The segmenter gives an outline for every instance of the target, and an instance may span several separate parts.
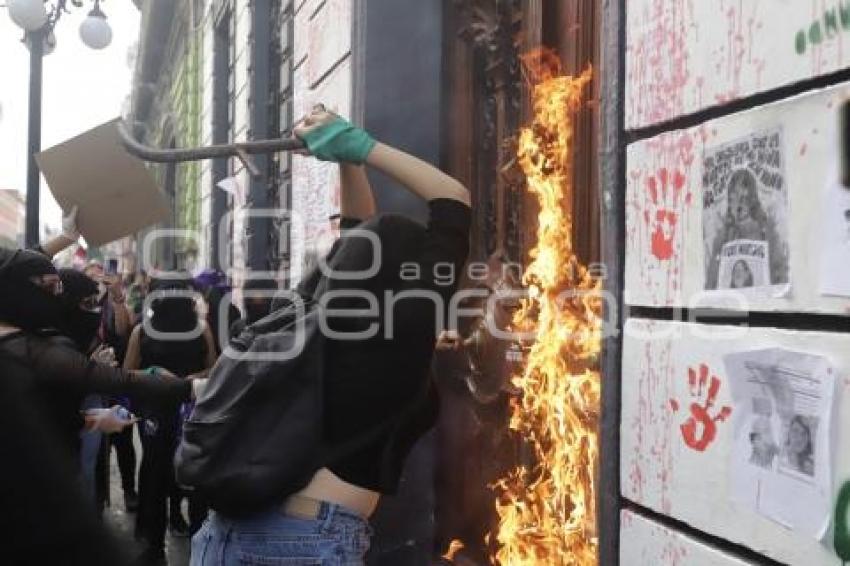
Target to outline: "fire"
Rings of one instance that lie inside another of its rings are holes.
[[[599,284],[579,262],[573,251],[571,216],[567,205],[574,191],[572,157],[575,114],[582,104],[582,92],[591,80],[590,68],[578,77],[562,76],[557,56],[546,52],[537,52],[523,58],[526,73],[533,81],[533,123],[520,132],[518,158],[526,178],[529,192],[537,198],[540,207],[537,241],[522,280],[530,291],[513,320],[515,329],[538,332],[522,370],[512,381],[523,392],[513,403],[510,427],[522,438],[526,459],[495,485],[499,523],[495,561],[503,566],[546,565],[588,565],[597,563],[596,547],[595,484],[598,454],[597,430],[600,396],[600,376],[595,364],[601,348],[601,326]]]
[[[452,561],[457,553],[464,548],[464,544],[459,540],[456,539],[451,541],[448,551],[441,557],[447,560]]]

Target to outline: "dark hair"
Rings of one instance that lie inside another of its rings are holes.
[[[810,425],[799,415],[795,415],[791,420],[789,424],[789,439],[790,437],[790,428],[795,423],[801,426],[806,431],[807,441],[804,450],[794,456],[796,460],[796,464],[798,468],[802,469],[804,463],[808,460],[812,459],[813,455],[812,435]]]
[[[64,302],[77,306],[79,302],[93,295],[98,295],[98,284],[91,278],[80,271],[74,269],[64,268],[58,271],[63,287],[62,297]]]
[[[750,287],[754,286],[754,277],[752,271],[746,261],[742,259],[739,259],[733,264],[730,283],[730,287],[732,287],[734,282],[734,276],[735,270],[739,265],[743,265],[746,270],[747,278],[742,287]]]
[[[280,289],[278,283],[274,278],[262,277],[264,278],[255,278],[247,279],[243,285],[243,290],[248,291],[272,291]]]
[[[31,282],[32,277],[58,274],[49,258],[35,251],[0,248],[0,319],[28,331],[37,331],[48,328],[56,328],[62,320],[62,303],[60,297],[52,295]]]
[[[765,217],[758,194],[758,184],[755,175],[749,170],[744,168],[734,171],[731,175],[728,182],[729,192],[731,192],[731,188],[737,185],[742,186],[746,192],[746,196],[750,206],[750,215],[754,218],[761,220]],[[731,204],[731,200],[727,199],[727,209]]]
[[[187,292],[194,292],[190,277],[186,276],[175,279],[156,279],[151,283],[150,294],[156,293],[163,295],[154,298],[150,304],[152,312],[151,319],[151,324],[154,329],[160,332],[189,332],[195,329],[198,323],[198,317],[193,297],[187,296]]]

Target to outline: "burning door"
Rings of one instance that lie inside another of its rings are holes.
[[[462,329],[472,352],[440,367],[443,404],[438,482],[437,530],[447,560],[459,564],[596,564],[596,466],[598,455],[600,312],[597,274],[588,267],[598,256],[599,228],[595,181],[594,75],[591,67],[598,33],[595,2],[567,2],[456,2],[445,23],[449,44],[448,169],[472,188],[475,212],[472,259],[491,270],[478,284],[494,295],[482,318],[497,319],[511,309],[505,325],[472,323]],[[525,336],[503,348],[495,347],[498,331],[507,328]],[[522,299],[506,290],[525,288]]]

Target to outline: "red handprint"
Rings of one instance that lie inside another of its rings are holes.
[[[732,408],[727,406],[722,407],[716,415],[712,417],[710,411],[713,407],[721,385],[720,379],[714,375],[709,378],[709,367],[705,364],[699,364],[699,376],[693,367],[688,369],[688,379],[690,395],[700,401],[705,394],[705,403],[694,402],[690,404],[690,416],[680,427],[686,445],[697,451],[703,452],[715,439],[717,432],[717,423],[725,421],[732,414]],[[670,404],[673,411],[678,411],[679,405],[676,400],[670,398]]]
[[[675,232],[679,217],[678,209],[681,201],[681,193],[685,183],[685,176],[679,171],[674,171],[672,176],[666,168],[660,168],[658,172],[647,179],[647,191],[649,198],[644,215],[645,221],[651,225],[651,251],[659,260],[666,260],[671,258],[673,254],[673,242],[675,238]]]

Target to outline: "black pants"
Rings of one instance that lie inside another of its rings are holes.
[[[116,452],[123,490],[125,494],[135,491],[136,485],[136,455],[133,443],[133,426],[130,426],[118,433],[110,435],[110,441]]]
[[[209,510],[208,506],[203,498],[192,491],[184,489],[175,483],[174,488],[169,498],[169,507],[170,517],[174,517],[180,510],[181,502],[185,497],[188,501],[189,525],[190,534],[193,535],[200,529],[207,516]]]
[[[136,531],[153,547],[163,548],[168,519],[167,500],[175,489],[175,482],[173,462],[176,445],[176,430],[170,427],[166,429],[161,427],[155,435],[149,436],[141,433],[143,451],[139,477],[139,508],[137,514]]]

